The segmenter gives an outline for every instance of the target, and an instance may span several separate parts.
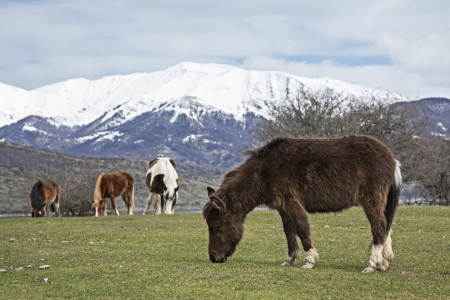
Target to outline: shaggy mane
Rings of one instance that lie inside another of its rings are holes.
[[[247,157],[255,157],[267,155],[270,151],[281,143],[285,142],[290,139],[290,137],[284,136],[278,136],[280,137],[276,137],[269,141],[264,145],[255,149],[248,150],[243,152],[243,155]]]

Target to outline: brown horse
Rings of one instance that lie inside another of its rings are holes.
[[[367,266],[362,272],[373,272],[377,270],[386,270],[393,257],[391,244],[390,229],[398,202],[399,194],[402,181],[399,165],[388,148],[376,139],[365,136],[351,136],[331,139],[295,139],[283,137],[277,138],[258,149],[245,152],[247,158],[245,162],[225,175],[221,184],[217,191],[208,186],[208,195],[210,200],[203,209],[203,215],[209,228],[209,238],[208,253],[212,262],[223,262],[234,253],[236,247],[242,237],[246,215],[257,206],[263,204],[278,211],[281,216],[288,246],[288,256],[283,266],[292,266],[295,259],[301,257],[297,237],[301,240],[306,261],[303,267],[309,269],[314,267],[318,254],[311,241],[308,213],[325,212],[338,212],[360,203],[371,225],[373,241]]]
[[[31,208],[31,213],[32,217],[38,217],[51,216],[52,211],[56,213],[57,217],[60,217],[60,205],[59,201],[60,197],[58,184],[54,181],[46,180],[38,180],[33,186],[30,192],[29,196]]]
[[[117,172],[117,173],[109,174],[104,173],[100,175],[96,183],[94,194],[94,199],[89,199],[92,203],[92,209],[94,209],[96,217],[103,214],[105,216],[107,215],[106,208],[106,198],[111,198],[111,203],[116,215],[119,215],[116,204],[115,197],[122,196],[128,210],[128,215],[133,215],[134,199],[134,179],[128,172]]]

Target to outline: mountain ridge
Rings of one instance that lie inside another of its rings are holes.
[[[411,101],[393,93],[359,86],[328,78],[308,79],[277,71],[249,71],[231,66],[216,64],[200,64],[187,62],[157,72],[107,76],[97,80],[73,79],[29,91],[0,84],[0,105],[5,108],[0,111],[0,140],[80,156],[117,156],[149,159],[159,156],[169,156],[181,162],[209,165],[228,168],[242,161],[239,151],[244,149],[253,129],[265,118],[271,118],[274,107],[293,101],[299,91],[329,89],[336,93],[357,97],[369,94],[382,98],[387,97],[400,101]]]

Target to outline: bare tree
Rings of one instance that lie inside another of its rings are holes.
[[[64,167],[64,169],[59,169],[54,172],[53,173],[54,180],[60,185],[61,203],[61,211],[64,216],[84,216],[92,214],[91,209],[91,204],[89,200],[93,195],[97,178],[102,173],[101,170],[88,168],[79,169],[75,169],[68,167]]]
[[[374,137],[386,144],[393,152],[395,156],[402,164],[402,170],[404,181],[421,189],[423,197],[430,199],[438,199],[432,204],[449,205],[448,201],[450,189],[449,143],[442,139],[437,139],[430,135],[431,121],[422,107],[416,104],[401,102],[394,98],[375,94],[367,94],[360,97],[350,96],[336,93],[330,90],[304,90],[299,92],[297,96],[291,103],[275,108],[272,119],[263,120],[259,127],[253,133],[252,144],[259,144],[271,139],[276,136],[285,135],[300,138],[328,138],[349,135],[366,135]]]

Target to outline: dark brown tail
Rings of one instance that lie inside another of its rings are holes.
[[[392,184],[388,194],[387,201],[384,211],[384,215],[386,220],[386,235],[389,234],[397,206],[398,206],[399,200],[400,191],[402,186],[402,178],[400,168],[400,164],[396,159],[395,175],[394,180]]]

